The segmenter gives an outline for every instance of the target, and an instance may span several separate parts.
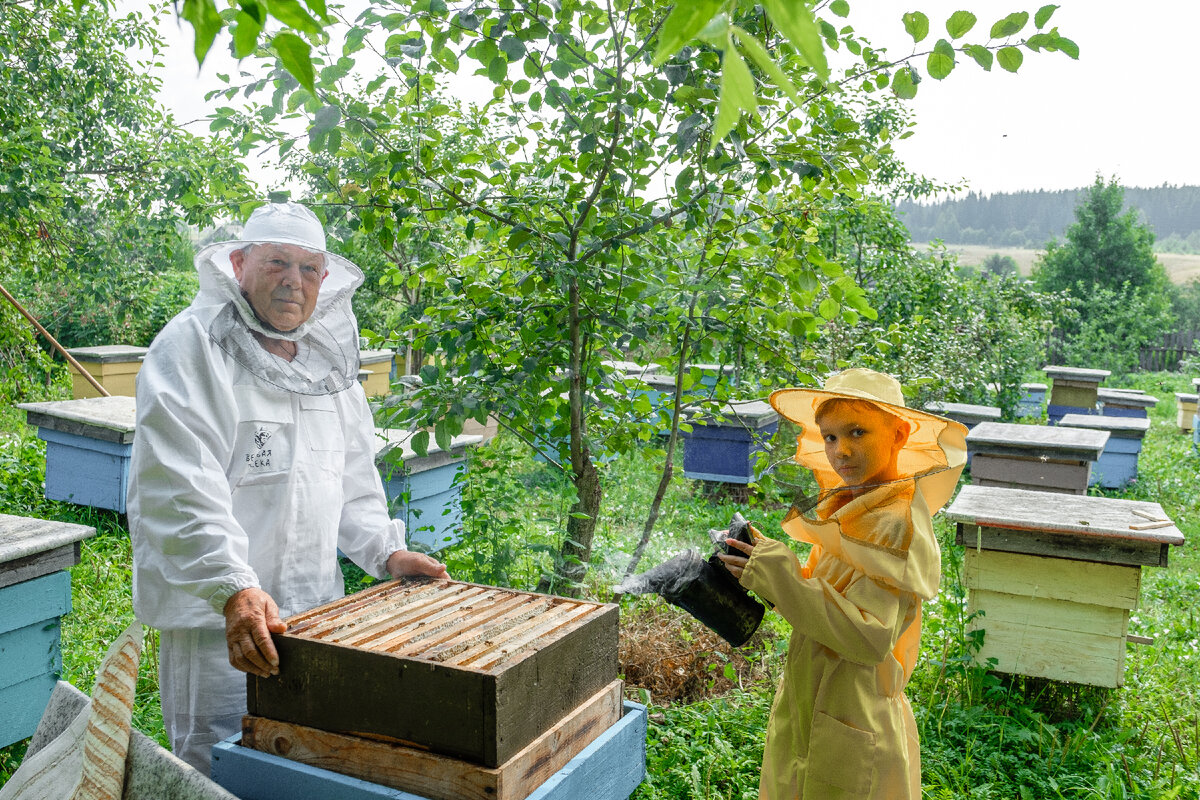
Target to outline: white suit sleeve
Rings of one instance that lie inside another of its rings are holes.
[[[390,518],[380,475],[375,462],[375,436],[372,416],[362,388],[356,384],[345,392],[345,469],[343,477],[344,504],[339,527],[339,549],[366,572],[377,578],[387,578],[386,561],[393,552],[406,549],[404,522]]]
[[[883,584],[858,571],[840,591],[823,579],[803,577],[801,566],[795,554],[782,542],[764,538],[758,540],[741,579],[742,585],[771,602],[796,631],[808,636],[852,662],[868,665],[879,664],[894,647],[901,631],[898,622],[904,619],[913,596]]]
[[[207,353],[208,337],[202,335],[166,336],[144,361],[137,382],[137,426],[131,461],[130,524],[138,573],[145,573],[144,585],[174,587],[204,601],[219,615],[229,597],[241,589],[260,585],[258,577],[247,562],[248,544],[246,532],[233,517],[231,494],[225,470],[232,453],[234,429],[226,423],[235,404],[222,362]],[[152,619],[157,609],[145,608],[138,616]],[[146,607],[157,603],[155,596],[141,598]]]

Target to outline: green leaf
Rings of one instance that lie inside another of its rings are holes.
[[[1017,72],[1023,61],[1023,53],[1018,47],[1002,47],[996,54],[997,61],[1002,68],[1013,73]]]
[[[318,18],[323,19],[329,16],[325,0],[305,0],[305,3],[308,7]]]
[[[1078,60],[1079,56],[1079,47],[1074,41],[1068,38],[1059,36],[1056,41],[1058,49],[1073,59]]]
[[[905,29],[913,39],[916,44],[925,39],[929,31],[929,24],[928,17],[923,13],[919,11],[905,13],[902,18]]]
[[[254,50],[262,25],[256,18],[244,11],[239,11],[236,17],[236,25],[233,32],[236,58],[240,59],[250,55]]]
[[[653,60],[653,65],[658,67],[680,50],[686,43],[694,38],[718,12],[723,4],[721,0],[678,0],[663,25]]]
[[[1029,18],[1028,12],[1015,12],[994,23],[989,34],[993,39],[1004,38],[1017,34],[1023,29]]]
[[[798,105],[802,105],[802,101],[792,81],[777,64],[763,45],[758,39],[744,30],[735,26],[732,30],[738,41],[761,70]]]
[[[311,61],[311,50],[309,44],[295,34],[283,32],[274,37],[272,44],[278,54],[284,68],[305,88],[315,95],[314,78],[314,72]]]
[[[269,0],[268,5],[269,13],[281,22],[290,27],[307,33],[320,34],[322,30],[321,26],[304,8],[297,0]]]
[[[820,30],[812,10],[805,0],[764,0],[764,4],[771,19],[793,44],[810,67],[815,70],[820,81],[826,82],[830,74]]]
[[[429,440],[430,436],[429,432],[425,430],[420,430],[411,439],[410,444],[415,453],[421,457],[425,457],[428,452]]]
[[[334,128],[340,122],[341,116],[341,109],[335,105],[326,105],[317,111],[309,131],[310,135],[319,134]]]
[[[906,65],[897,70],[896,74],[892,79],[892,89],[895,95],[902,99],[911,99],[916,96],[919,79],[915,69],[910,65]]]
[[[493,83],[500,84],[507,78],[508,62],[502,55],[497,55],[488,63],[487,72],[489,78]]]
[[[976,15],[968,11],[960,10],[953,13],[946,23],[946,29],[951,39],[956,39],[960,38],[971,30],[977,21]]]
[[[840,307],[836,300],[826,297],[820,304],[818,308],[818,313],[824,320],[833,320],[839,313]]]
[[[927,60],[927,70],[930,76],[937,80],[942,80],[951,73],[955,65],[955,52],[953,46],[945,39],[939,39]]]
[[[963,49],[978,65],[986,71],[990,71],[993,63],[993,54],[989,49],[981,45],[975,44],[970,45],[966,45]]]
[[[1034,20],[1036,28],[1041,29],[1049,21],[1053,14],[1059,7],[1058,5],[1044,5],[1035,14]]]
[[[830,11],[838,17],[845,18],[849,15],[850,9],[849,3],[845,0],[834,0],[830,6]]]
[[[442,451],[447,453],[451,451],[452,439],[446,420],[439,420],[435,426],[434,438],[438,446]]]
[[[199,65],[203,64],[207,53],[211,47],[217,33],[222,26],[223,22],[216,9],[215,0],[184,0],[180,16],[192,24],[195,33],[194,46],[194,53]]]
[[[710,146],[714,146],[725,137],[739,119],[742,109],[757,115],[757,110],[753,79],[751,73],[729,37],[728,43],[723,55],[720,89],[719,109]]]

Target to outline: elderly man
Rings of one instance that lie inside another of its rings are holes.
[[[214,744],[238,731],[246,708],[244,672],[265,676],[278,673],[279,659],[269,634],[286,630],[280,619],[341,596],[345,590],[337,560],[338,548],[374,577],[421,575],[446,578],[445,568],[431,557],[406,551],[403,524],[389,518],[381,482],[374,463],[373,421],[358,379],[358,331],[350,300],[364,276],[351,262],[326,250],[323,227],[309,209],[292,203],[261,206],[251,215],[240,240],[209,245],[195,256],[201,289],[191,305],[163,328],[148,352],[137,381],[137,435],[133,446],[128,508],[134,555],[133,601],[139,620],[161,631],[159,678],[165,727],[175,753],[207,774]]]

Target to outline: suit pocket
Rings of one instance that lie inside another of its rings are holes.
[[[869,796],[875,780],[875,734],[847,725],[820,711],[814,713],[808,748],[808,767],[806,771],[803,796],[807,798],[860,798]]]

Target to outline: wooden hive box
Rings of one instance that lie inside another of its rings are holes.
[[[1022,393],[1016,411],[1018,417],[1041,417],[1047,393],[1047,385],[1040,383],[1022,383]]]
[[[1198,401],[1200,398],[1197,394],[1176,392],[1175,395],[1177,402],[1177,424],[1182,432],[1191,432],[1193,428],[1194,418],[1197,413]]]
[[[1148,410],[1158,404],[1158,398],[1137,390],[1115,389],[1106,389],[1102,388],[1097,391],[1102,416],[1129,417],[1141,419],[1148,419]]]
[[[1096,413],[1099,384],[1112,373],[1106,370],[1089,369],[1047,365],[1042,369],[1051,380],[1050,395],[1047,408],[1047,416],[1053,423],[1067,413]]]
[[[60,620],[72,607],[69,568],[80,562],[80,541],[95,534],[95,529],[87,526],[0,514],[0,607],[5,611],[0,617],[0,748],[33,735],[61,671]]]
[[[1123,683],[1126,640],[1130,611],[1137,606],[1142,566],[1167,566],[1167,548],[1183,544],[1183,536],[1156,503],[1051,494],[1026,490],[965,486],[945,513],[957,526],[957,542],[966,548],[964,580],[968,590],[968,614],[983,612],[971,621],[971,629],[985,632],[976,660],[999,671],[1113,688]]]
[[[129,469],[136,424],[135,399],[129,395],[17,404],[27,413],[28,424],[38,427],[38,437],[47,442],[45,492],[47,499],[65,501],[125,513]]]
[[[387,350],[361,350],[360,355],[360,367],[369,373],[361,380],[367,397],[385,397],[391,393],[391,381],[394,375],[394,352]]]
[[[104,345],[90,347],[72,348],[67,351],[99,383],[112,395],[134,396],[136,392],[136,377],[148,348],[124,345]],[[72,391],[74,399],[97,397],[102,396],[73,365],[68,364],[72,380]]]
[[[426,552],[434,552],[461,540],[461,514],[460,503],[462,487],[457,478],[464,469],[467,448],[479,444],[483,437],[465,435],[452,438],[450,451],[442,451],[432,440],[425,456],[418,456],[411,446],[411,438],[415,432],[376,429],[376,463],[381,476],[391,515],[404,521],[409,544],[417,544]]]
[[[692,430],[682,434],[684,447],[684,475],[691,479],[743,485],[753,482],[755,461],[758,453],[766,448],[768,441],[778,428],[779,415],[766,401],[732,402],[724,406],[719,418],[691,418]]]
[[[1061,427],[1075,427],[1107,431],[1110,437],[1091,473],[1090,484],[1108,488],[1121,488],[1137,477],[1139,456],[1143,440],[1149,429],[1149,419],[1125,416],[1067,414],[1059,421]]]
[[[973,404],[946,402],[930,402],[924,407],[927,411],[953,420],[961,423],[967,427],[972,428],[979,423],[988,421],[999,422],[1001,418],[1001,409],[997,407]]]
[[[1109,433],[1104,431],[1041,425],[984,422],[975,426],[967,436],[972,483],[981,486],[1036,489],[1042,491],[1085,495],[1089,483],[1092,464],[1098,460],[1109,439]]]
[[[265,679],[248,675],[248,713],[331,732],[381,738],[492,767],[499,766],[617,678],[618,614],[616,606],[444,580],[391,581],[287,619],[288,632],[273,636],[280,655],[280,675]]]

